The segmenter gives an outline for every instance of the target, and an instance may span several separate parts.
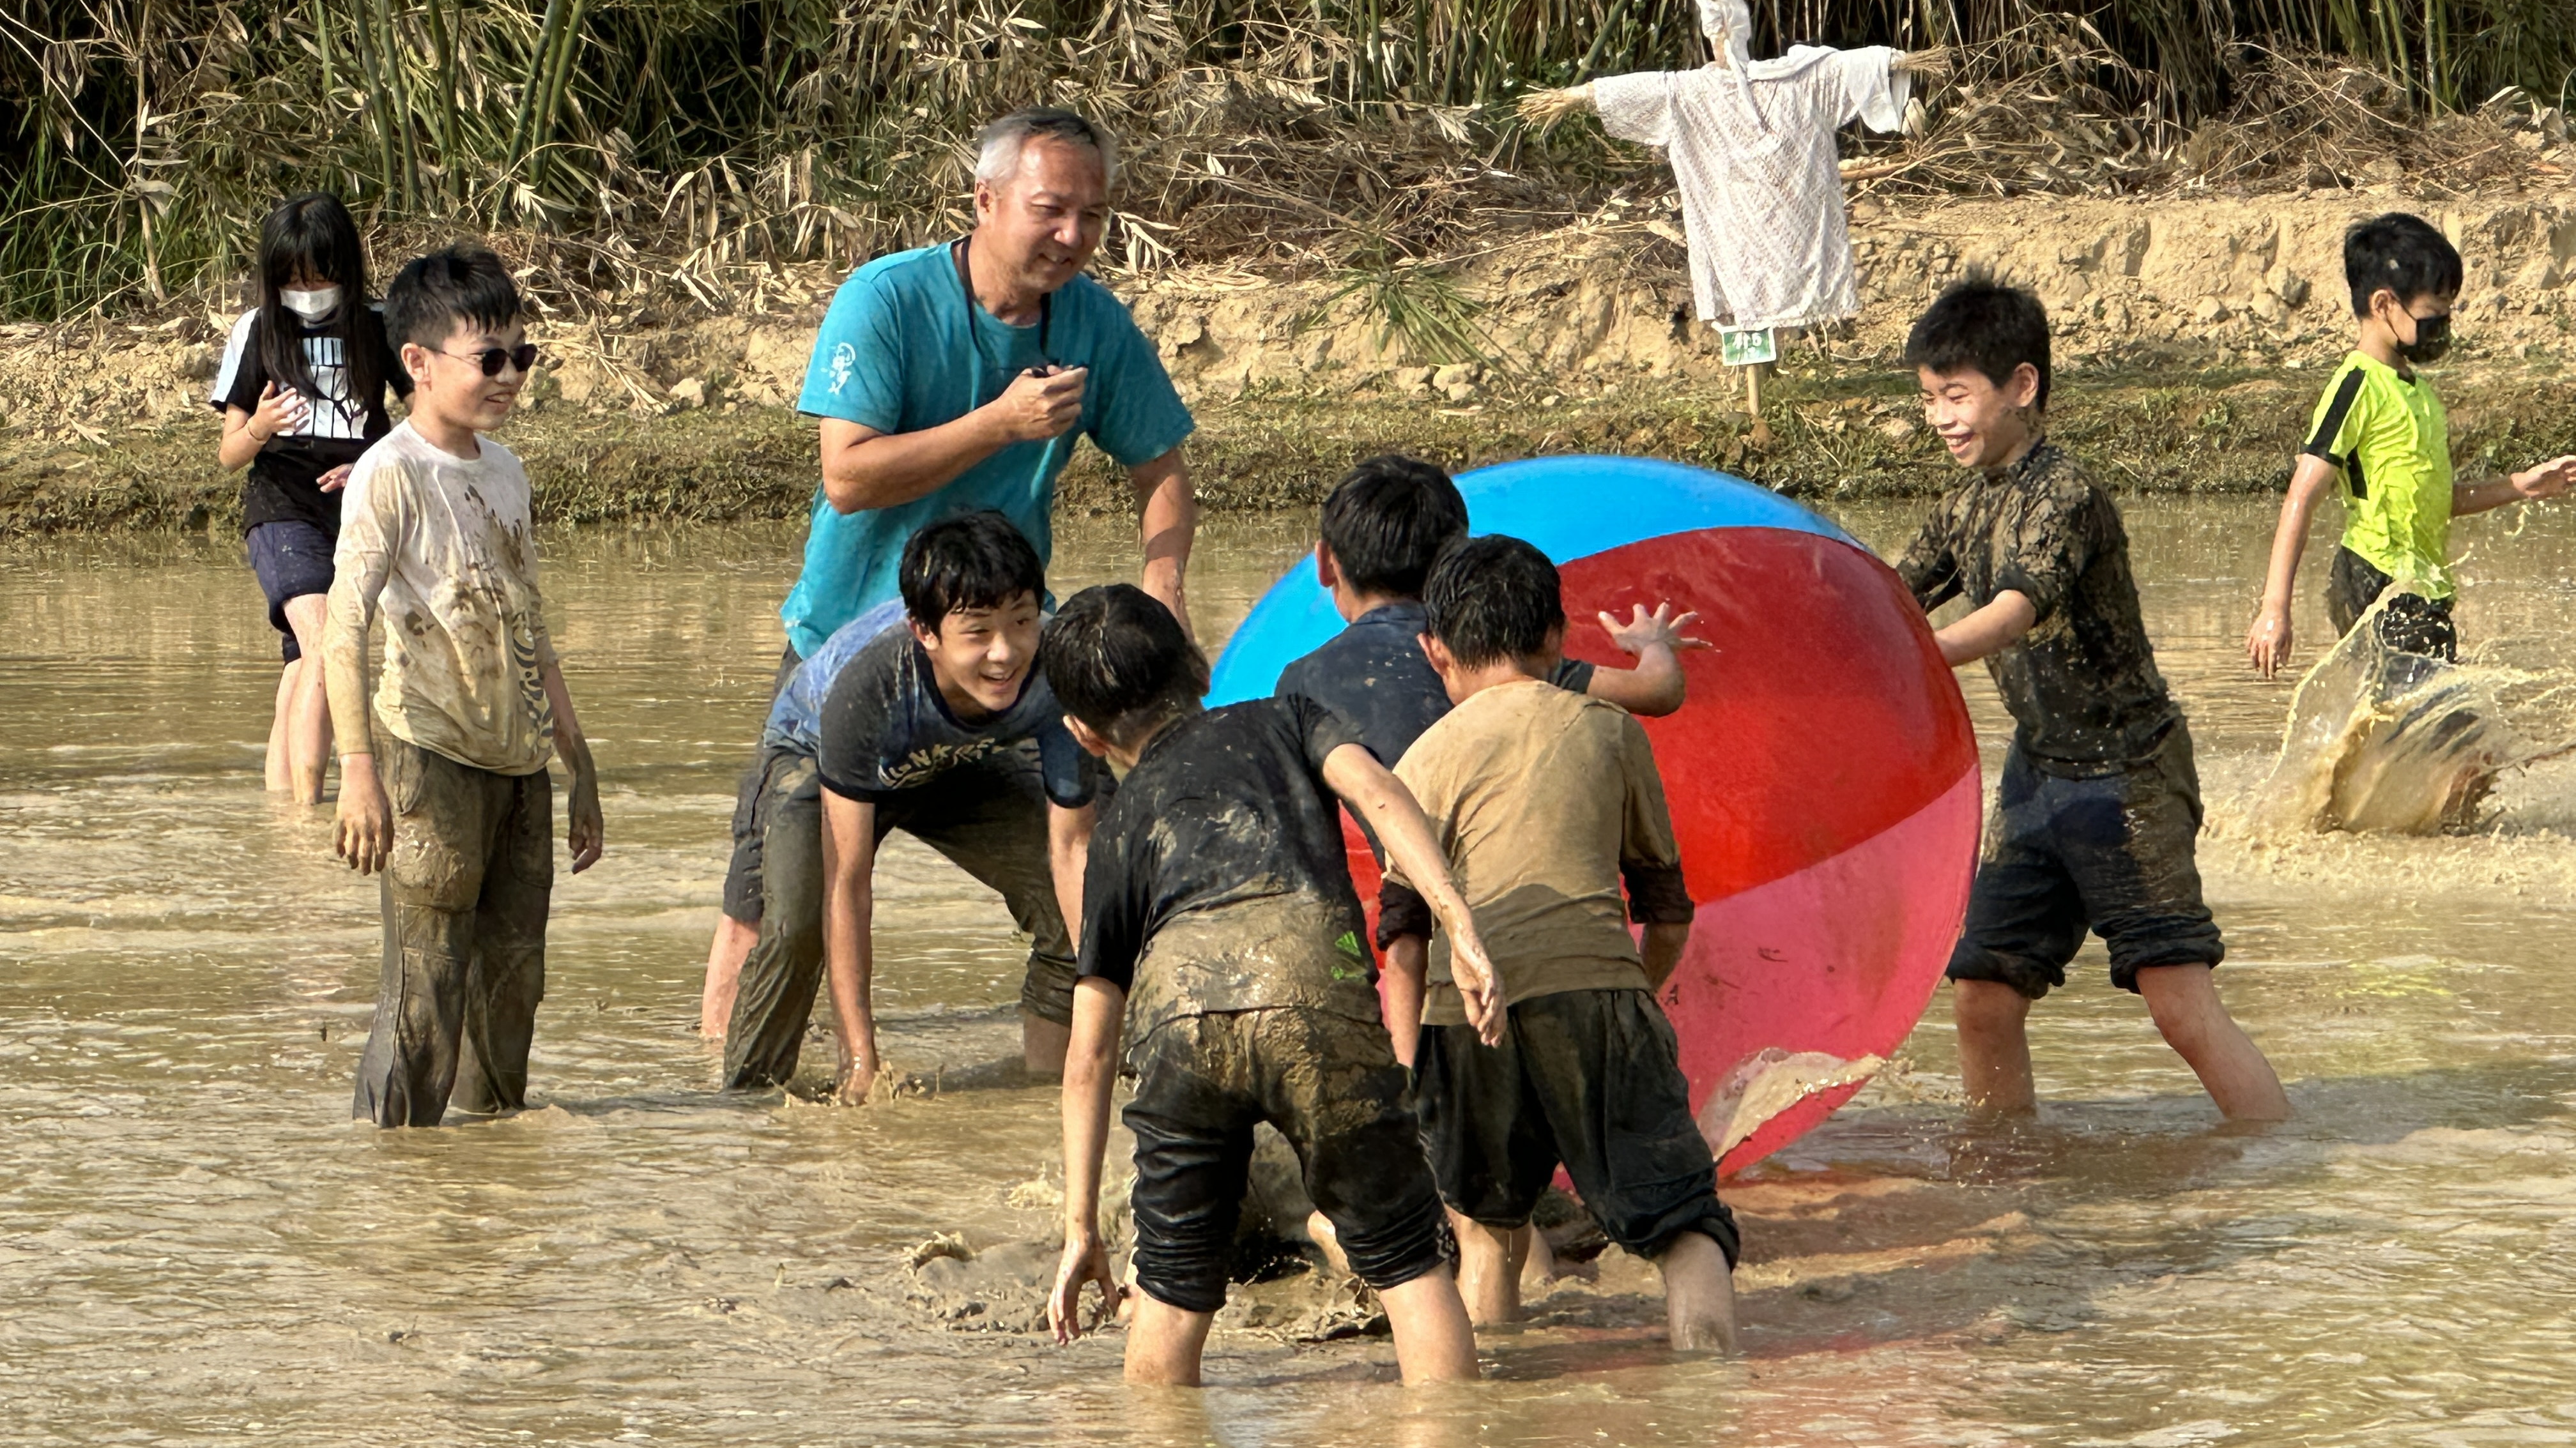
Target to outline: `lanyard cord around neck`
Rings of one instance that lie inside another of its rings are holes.
[[[988,368],[977,319],[980,306],[973,289],[969,264],[970,234],[951,244],[950,252],[966,309],[966,320],[970,343],[977,363],[975,376],[970,383],[970,411],[982,407],[981,380]],[[1038,348],[1042,362],[1053,363],[1048,345],[1051,322],[1052,293],[1039,297]]]

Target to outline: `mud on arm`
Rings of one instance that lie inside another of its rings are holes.
[[[874,804],[845,797],[826,787],[823,793],[822,852],[824,871],[823,919],[826,975],[840,1060],[838,1096],[846,1104],[864,1104],[880,1070],[872,1014],[872,877],[875,837]]]
[[[1407,879],[1431,908],[1450,940],[1452,977],[1469,1020],[1488,1044],[1499,1044],[1503,1023],[1494,975],[1469,909],[1457,887],[1443,849],[1410,789],[1360,744],[1346,744],[1333,750],[1322,767],[1325,784],[1366,824],[1386,848],[1392,875]]]
[[[1049,1322],[1058,1343],[1067,1342],[1084,1331],[1079,1302],[1085,1285],[1097,1282],[1101,1291],[1103,1320],[1116,1308],[1121,1294],[1098,1227],[1098,1201],[1126,994],[1112,981],[1095,976],[1080,979],[1075,986],[1072,1027],[1061,1096],[1065,1243],[1048,1307]]]

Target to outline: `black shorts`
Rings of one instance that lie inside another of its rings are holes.
[[[2381,644],[2394,651],[2457,661],[2457,638],[2453,598],[2433,599],[2404,592],[2391,600],[2375,625]],[[2338,547],[2329,575],[2327,593],[2328,612],[2339,634],[2349,634],[2392,582],[2392,578],[2347,548]]]
[[[1677,1234],[1693,1230],[1714,1239],[1732,1265],[1740,1242],[1732,1216],[1716,1197],[1716,1163],[1692,1116],[1672,1028],[1648,991],[1590,988],[1535,996],[1509,1006],[1503,1044],[1486,1048],[1469,1025],[1424,1026],[1415,1065],[1419,1108],[1441,1194],[1450,1207],[1480,1224],[1509,1230],[1527,1224],[1561,1162],[1584,1204],[1611,1240],[1639,1255],[1659,1257]]]
[[[758,804],[773,762],[773,752],[766,741],[766,711],[764,711],[763,741],[738,783],[736,806],[731,823],[731,846],[722,897],[723,914],[739,923],[756,925],[762,917],[762,824],[758,816]],[[784,648],[774,676],[770,698],[773,704],[801,662],[791,644]]]
[[[268,621],[282,636],[282,659],[291,664],[302,655],[285,611],[287,603],[298,596],[327,595],[333,582],[335,540],[320,528],[308,522],[288,520],[263,523],[251,528],[245,540],[251,565],[268,605]]]
[[[1947,969],[1949,979],[2001,982],[2034,1001],[2065,982],[2065,969],[2089,930],[2100,935],[2109,951],[2111,983],[2134,992],[2140,968],[2221,962],[2225,945],[2202,896],[2194,851],[2202,810],[2188,729],[2178,719],[2150,757],[2099,777],[2067,777],[2037,770],[2017,744],[2008,755],[1972,890],[1964,932]]]
[[[1157,1300],[1185,1311],[1211,1313],[1223,1307],[1240,1205],[1247,1190],[1256,1123],[1269,1121],[1297,1152],[1307,1193],[1334,1227],[1354,1273],[1375,1290],[1397,1287],[1436,1269],[1453,1256],[1454,1246],[1424,1151],[1404,1069],[1395,1061],[1384,1025],[1312,1008],[1280,1008],[1179,1017],[1148,1033],[1134,1049],[1137,1088],[1122,1117],[1136,1140],[1134,1268],[1137,1286]]]

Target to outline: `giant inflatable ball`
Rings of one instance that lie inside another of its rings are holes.
[[[1716,647],[1683,653],[1690,701],[1671,718],[1644,720],[1663,778],[1697,915],[1685,956],[1662,992],[1701,1129],[1731,1173],[1791,1142],[1855,1093],[1913,1028],[1938,983],[1963,917],[1976,849],[1982,794],[1973,734],[1959,690],[1919,610],[1892,571],[1833,524],[1786,499],[1730,476],[1649,459],[1557,456],[1488,467],[1457,477],[1476,534],[1503,533],[1531,541],[1559,565],[1569,623],[1566,653],[1616,668],[1633,663],[1605,638],[1595,616],[1668,602],[1702,615],[1693,633]],[[1215,665],[1211,704],[1269,695],[1285,665],[1323,643],[1343,626],[1307,557],[1264,594]],[[1377,869],[1354,829],[1350,834],[1352,873],[1373,913]]]

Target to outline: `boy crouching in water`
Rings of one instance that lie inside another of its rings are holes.
[[[1392,861],[1381,897],[1380,942],[1387,947],[1397,1050],[1415,1069],[1421,1118],[1441,1191],[1461,1241],[1461,1291],[1478,1325],[1517,1320],[1524,1230],[1560,1163],[1609,1239],[1656,1263],[1665,1281],[1670,1339],[1675,1348],[1733,1350],[1735,1326],[1730,1272],[1739,1236],[1716,1192],[1715,1159],[1693,1120],[1674,1034],[1652,995],[1679,961],[1693,915],[1659,775],[1644,730],[1622,708],[1545,684],[1558,663],[1565,622],[1556,568],[1532,545],[1491,535],[1452,546],[1426,581],[1423,650],[1455,707],[1421,733],[1396,769],[1421,805],[1491,947],[1499,1031],[1477,1032],[1457,982],[1460,936],[1443,935],[1437,956],[1425,950],[1434,928],[1410,861]],[[1642,956],[1626,925],[1631,915],[1645,927]]]
[[[2120,515],[2108,493],[2044,435],[2051,344],[2043,306],[2025,291],[1973,279],[1948,289],[1912,328],[1904,358],[1917,369],[1927,418],[1967,477],[1942,497],[1896,570],[1925,610],[1962,595],[1976,608],[1935,635],[1952,667],[1983,659],[2016,723],[1960,939],[1948,968],[1964,1084],[1972,1109],[2023,1114],[2037,1109],[2025,1026],[2031,1003],[2065,982],[2065,968],[2090,928],[2107,944],[2112,984],[2144,996],[2157,1026],[2228,1118],[2285,1119],[2291,1110],[2271,1065],[2223,1008],[2211,976],[2225,949],[2202,895],[2194,852],[2201,807],[2189,731],[2156,666],[2142,619]]]
[[[414,384],[409,418],[367,451],[347,483],[324,638],[324,676],[343,770],[333,849],[364,875],[383,870],[384,968],[373,1028],[359,1064],[353,1113],[383,1126],[438,1125],[451,1099],[478,1114],[523,1108],[534,1013],[544,993],[544,944],[553,874],[549,758],[559,750],[572,774],[568,835],[576,874],[599,858],[603,822],[594,770],[541,613],[527,478],[513,454],[481,434],[505,421],[536,358],[523,336],[520,299],[502,261],[481,248],[455,247],[410,262],[388,290],[383,321]],[[385,656],[370,709],[368,627],[380,609],[386,614]]]
[[[1456,941],[1456,970],[1471,1017],[1487,1016],[1483,949],[1418,807],[1336,713],[1303,697],[1255,700],[1202,713],[1208,666],[1165,607],[1132,585],[1109,585],[1071,598],[1046,631],[1043,666],[1078,743],[1126,771],[1092,838],[1085,870],[1074,1022],[1063,1096],[1067,1239],[1048,1313],[1060,1342],[1079,1334],[1082,1285],[1099,1282],[1107,1306],[1119,1296],[1097,1225],[1097,1196],[1123,1025],[1131,1028],[1135,1093],[1123,1116],[1136,1140],[1134,1279],[1142,1294],[1124,1346],[1128,1380],[1195,1386],[1213,1313],[1222,1306],[1256,1123],[1270,1121],[1297,1151],[1308,1193],[1333,1224],[1354,1271],[1385,1304],[1406,1383],[1476,1378],[1473,1335],[1450,1269],[1451,1247],[1402,1068],[1379,1017],[1334,798],[1346,803],[1418,880]]]

